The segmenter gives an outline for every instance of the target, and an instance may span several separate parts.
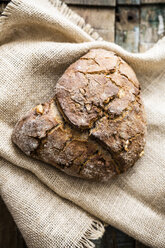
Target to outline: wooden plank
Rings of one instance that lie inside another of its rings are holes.
[[[103,241],[103,248],[135,248],[134,243],[135,245],[135,240],[133,238],[111,226],[107,226],[104,234],[102,239]]]
[[[165,3],[165,0],[141,0],[141,3],[144,4],[152,4]]]
[[[114,37],[115,19],[115,10],[114,8],[110,8],[88,7],[83,6],[79,7],[75,6],[70,6],[72,10],[73,10],[77,13],[82,17],[84,18],[86,23],[88,23],[93,27],[95,31],[99,33],[101,37],[107,41],[109,41],[113,42],[114,41]]]
[[[111,226],[107,226],[105,229],[105,232],[102,238],[97,240],[94,240],[93,243],[95,244],[95,248],[152,248],[147,246],[146,246],[140,242],[139,241],[135,241],[133,238]]]
[[[11,215],[5,205],[1,197],[0,198],[0,247],[3,248],[25,248],[27,247],[20,232],[19,231]]]
[[[140,31],[140,52],[143,52],[147,50],[153,46],[157,41],[165,35],[165,5],[158,5],[156,6],[143,6],[141,9]]]
[[[101,6],[115,6],[116,4],[116,0],[61,0],[68,4],[79,5],[86,5]]]
[[[117,4],[120,5],[129,5],[127,4],[132,5],[140,5],[140,0],[117,0]]]
[[[116,29],[115,42],[119,45],[123,47],[125,49],[131,52],[138,52],[139,48],[139,27],[140,13],[140,9],[136,7],[119,7],[117,8],[116,17]]]

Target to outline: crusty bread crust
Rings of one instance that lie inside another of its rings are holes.
[[[78,177],[90,179],[106,181],[113,176],[126,171],[130,168],[143,153],[145,143],[146,125],[144,110],[140,95],[140,86],[135,74],[129,65],[118,56],[112,52],[102,49],[93,49],[74,63],[67,69],[57,83],[55,89],[55,97],[51,101],[37,106],[28,112],[16,125],[13,132],[12,137],[13,142],[24,152],[28,155],[53,165],[68,174]]]

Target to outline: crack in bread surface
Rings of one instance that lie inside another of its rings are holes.
[[[13,140],[26,154],[53,165],[71,175],[90,179],[105,180],[115,175],[125,171],[134,164],[142,152],[145,144],[146,123],[144,115],[144,111],[140,96],[140,86],[133,71],[122,59],[112,52],[101,49],[93,49],[70,66],[56,84],[55,92],[55,96],[52,100],[38,108],[38,114],[35,108],[29,113],[24,121],[18,123],[13,136]],[[27,145],[21,145],[26,139]],[[47,129],[43,134],[40,129]],[[31,128],[31,133],[27,130],[28,126]]]

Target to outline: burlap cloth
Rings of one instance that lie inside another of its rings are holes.
[[[131,54],[115,44],[102,41],[89,25],[84,24],[84,20],[71,11],[68,7],[57,0],[15,0],[10,3],[0,19],[0,157],[0,193],[24,237],[28,246],[36,248],[51,248],[90,247],[94,246],[90,239],[96,239],[104,233],[104,226],[100,221],[113,225],[135,238],[153,247],[160,248],[165,248],[165,43],[163,39],[150,50],[142,54]],[[129,63],[135,70],[142,87],[142,94],[146,110],[148,122],[148,133],[145,154],[130,171],[106,183],[96,183],[70,177],[47,164],[37,161],[26,156],[12,144],[11,139],[12,130],[18,119],[32,107],[49,99],[53,96],[55,83],[68,66],[91,48],[99,47],[113,50]]]

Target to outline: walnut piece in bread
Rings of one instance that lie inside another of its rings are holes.
[[[12,141],[27,155],[50,164],[70,175],[83,178],[101,181],[105,181],[116,175],[126,171],[142,156],[145,143],[146,127],[146,122],[143,104],[141,100],[139,83],[133,70],[128,64],[113,52],[102,49],[92,49],[69,67],[58,81],[55,87],[55,97],[50,101],[43,104],[40,104],[28,112],[16,125],[12,134]]]

